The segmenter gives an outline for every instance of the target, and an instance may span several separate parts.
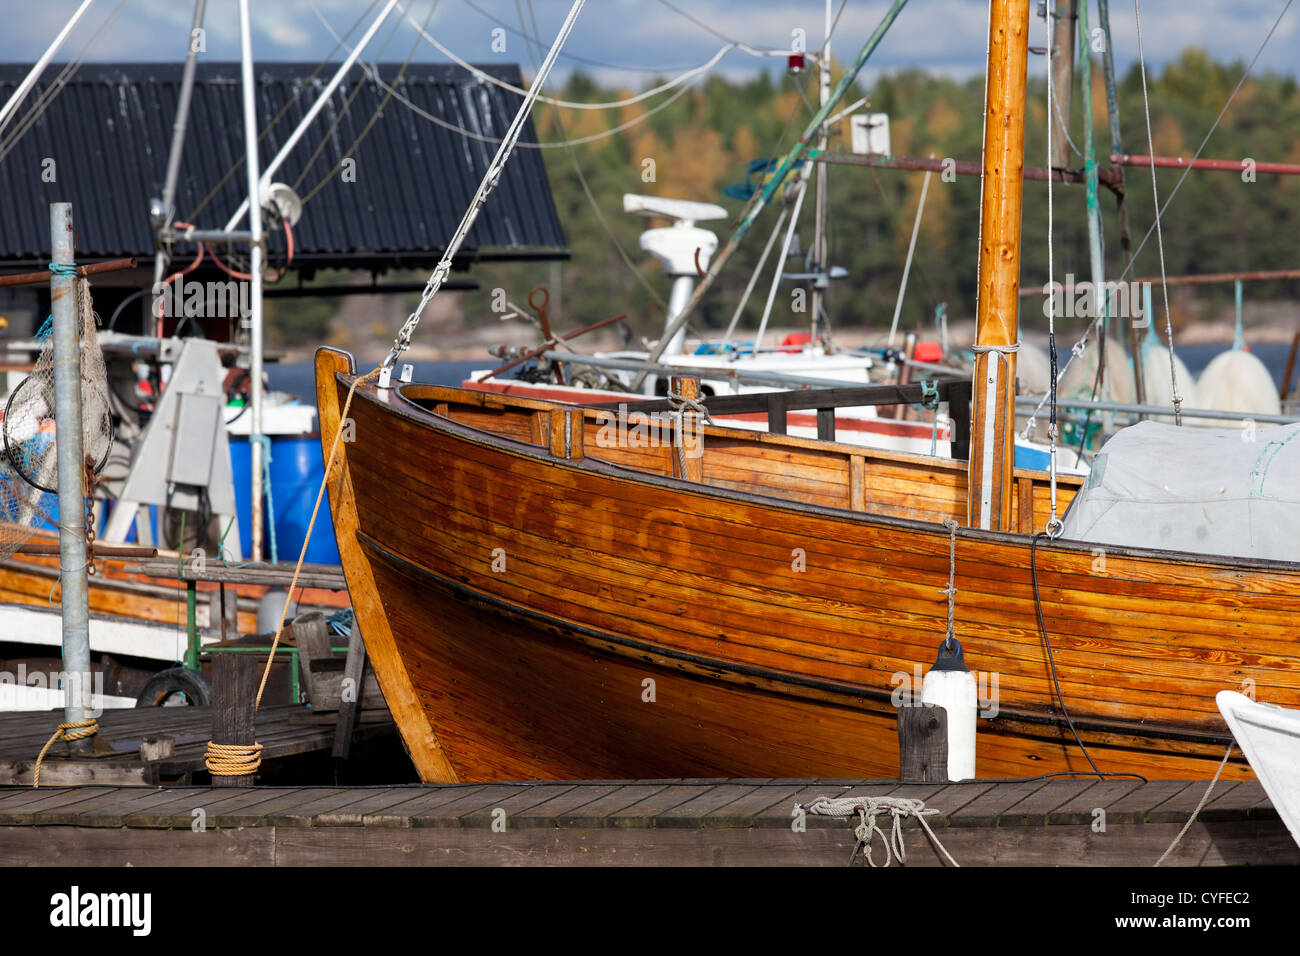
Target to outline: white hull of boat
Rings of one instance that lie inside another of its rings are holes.
[[[1268,796],[1295,840],[1300,845],[1300,712],[1255,701],[1235,691],[1222,691],[1216,695],[1216,702],[1229,727]]]

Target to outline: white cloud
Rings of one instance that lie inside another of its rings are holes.
[[[561,60],[560,75],[576,67],[637,84],[639,75],[610,68],[609,64],[658,67],[667,73],[705,61],[724,40],[656,0],[589,0],[565,52],[575,55]],[[1218,60],[1249,60],[1286,0],[1240,0],[1228,6],[1216,0],[1146,0],[1142,3],[1143,37],[1148,64],[1158,67],[1191,45],[1205,48]],[[873,69],[921,68],[959,75],[982,72],[987,28],[987,3],[982,0],[911,0],[871,61]],[[674,4],[725,37],[768,48],[788,48],[793,28],[804,29],[810,50],[821,46],[825,9],[822,0],[673,0]],[[97,41],[90,59],[167,60],[182,58],[192,9],[187,0],[130,0],[118,21]],[[253,4],[255,57],[262,59],[320,60],[335,44],[310,10],[309,0],[262,0]],[[441,41],[469,60],[531,63],[524,39],[508,31],[504,55],[491,49],[494,23],[463,0],[440,0],[431,28]],[[14,18],[0,37],[0,59],[21,62],[35,59],[78,5],[79,0],[41,0],[22,19]],[[846,5],[834,35],[834,52],[839,62],[849,61],[889,8],[885,0],[854,1]],[[209,0],[207,22],[209,60],[238,58],[238,7],[234,0]],[[1300,11],[1292,10],[1279,27],[1256,69],[1300,73],[1295,41],[1300,34]],[[1111,6],[1116,56],[1121,71],[1136,59],[1137,47],[1132,4],[1118,1]],[[336,30],[343,32],[367,10],[367,0],[313,0]],[[736,77],[781,67],[780,60],[733,53],[719,64],[724,75]],[[533,0],[544,43],[548,45],[569,7],[565,0]],[[383,27],[375,44],[384,60],[402,60],[414,36],[405,24],[391,34]],[[95,6],[64,48],[64,57],[74,54],[116,4],[108,0]],[[511,29],[519,29],[516,0],[472,0]],[[417,19],[423,19],[432,0],[402,0]],[[424,44],[416,51],[418,60],[441,60],[441,55]],[[1031,27],[1032,43],[1041,44],[1045,26],[1036,18]]]

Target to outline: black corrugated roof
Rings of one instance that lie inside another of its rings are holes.
[[[0,264],[37,267],[49,258],[48,202],[72,201],[79,260],[133,256],[152,262],[154,237],[148,218],[149,199],[161,195],[183,64],[84,64],[0,164]],[[305,198],[347,154],[356,160],[356,182],[344,182],[337,172],[309,203],[294,233],[296,267],[428,267],[437,262],[496,150],[496,143],[477,141],[435,124],[393,97],[352,155],[346,152],[379,107],[386,92],[356,66],[274,178],[292,185],[307,167],[297,193]],[[564,258],[568,253],[539,150],[518,149],[464,245],[461,258]],[[185,219],[244,153],[239,63],[199,63],[176,203],[176,218]],[[494,139],[504,134],[521,99],[452,65],[412,63],[398,82],[399,65],[379,65],[379,75],[419,108],[453,125]],[[264,63],[256,66],[258,123],[261,130],[301,88],[304,93],[259,145],[262,166],[271,160],[325,86],[336,67],[326,66],[313,80],[310,64]],[[201,228],[221,228],[247,194],[242,164],[193,224]],[[4,133],[6,140],[61,67],[51,64]],[[7,99],[30,67],[0,63],[0,103]],[[481,65],[482,71],[518,86],[522,83],[517,65]],[[55,183],[42,180],[45,159],[54,159]],[[520,141],[537,142],[530,121]],[[312,154],[328,135],[328,140],[310,165]]]

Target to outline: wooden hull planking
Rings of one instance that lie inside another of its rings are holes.
[[[604,447],[593,412],[587,412],[579,457],[552,456],[550,404],[428,386],[383,390],[362,384],[351,403],[352,432],[329,479],[337,536],[357,616],[390,707],[423,779],[888,776],[898,773],[894,693],[930,664],[945,630],[949,535],[937,522],[965,509],[964,465],[793,438],[705,428],[701,483],[680,481],[671,447]],[[1259,700],[1300,705],[1300,666],[1291,625],[1300,606],[1300,567],[1041,542],[1037,552],[1038,588],[1061,689],[1078,731],[1102,770],[1165,777],[1213,774],[1230,739],[1213,703],[1216,691],[1253,681]],[[979,776],[1018,776],[1089,768],[1060,714],[1036,617],[1029,535],[962,531],[958,534],[956,633],[998,714],[980,721]],[[323,349],[316,358],[323,441],[329,448],[353,371],[346,355]],[[1013,521],[1026,531],[1043,526],[1047,490],[1033,473],[1017,473]],[[1224,774],[1249,776],[1239,759]],[[1078,485],[1066,480],[1063,503]]]

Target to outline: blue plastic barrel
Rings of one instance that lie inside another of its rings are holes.
[[[281,561],[294,562],[301,551],[316,498],[324,473],[319,437],[296,435],[292,436],[271,436],[270,488],[274,515],[278,556]],[[251,553],[251,448],[247,437],[230,435],[231,461],[242,550],[246,556]],[[327,495],[322,503],[306,556],[307,563],[340,564],[340,559],[335,540]],[[270,559],[270,534],[264,529],[263,554]]]
[[[296,561],[305,539],[318,492],[325,476],[319,436],[285,436],[273,438],[269,472],[279,554],[282,561]],[[322,500],[305,559],[307,563],[340,564],[340,559],[335,539],[327,494]]]

